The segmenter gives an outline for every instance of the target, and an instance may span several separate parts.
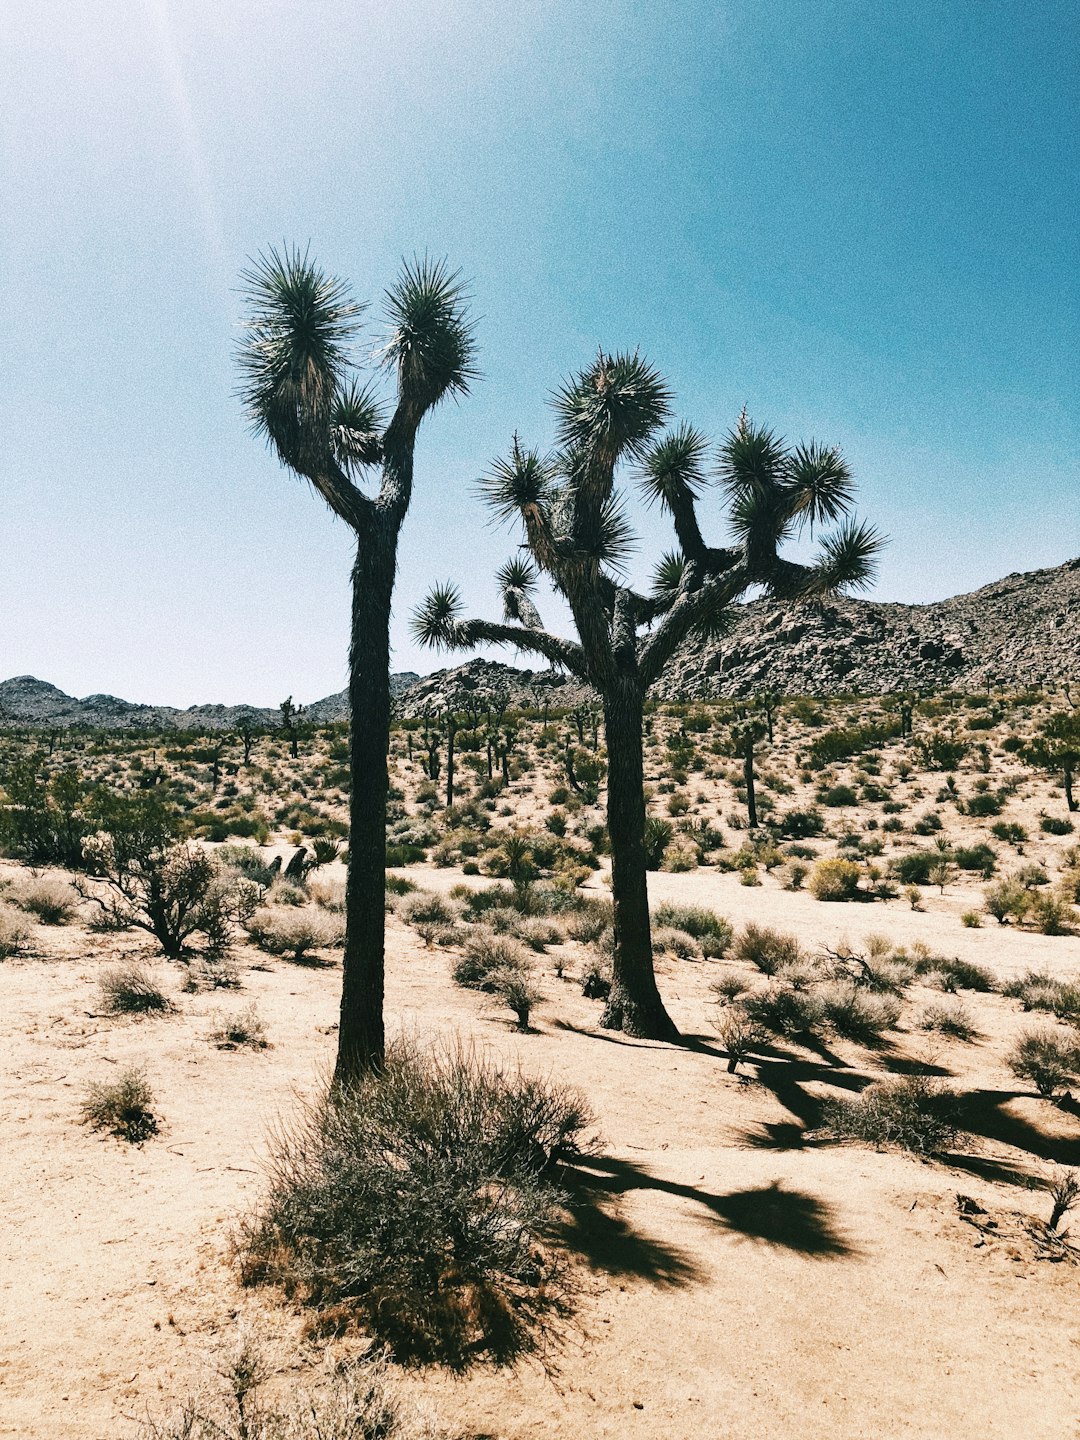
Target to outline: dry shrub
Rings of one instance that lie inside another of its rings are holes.
[[[344,940],[344,930],[340,919],[324,911],[286,907],[268,907],[258,911],[247,922],[248,933],[259,947],[268,953],[285,957],[296,963],[302,963],[312,958],[312,952],[340,947]]]
[[[96,1129],[105,1130],[131,1143],[139,1144],[158,1132],[158,1122],[153,1113],[154,1095],[143,1071],[135,1067],[122,1070],[114,1081],[91,1083],[82,1104],[82,1119]]]
[[[513,937],[497,934],[483,927],[477,927],[467,938],[464,954],[455,963],[452,974],[455,983],[464,987],[493,993],[496,989],[495,977],[514,971],[524,974],[528,969],[528,961],[522,945]]]
[[[1028,1080],[1033,1084],[1041,1097],[1052,1098],[1075,1078],[1080,1070],[1080,1048],[1075,1037],[1067,1037],[1049,1028],[1026,1031],[1021,1035],[1007,1058],[1008,1066],[1018,1078]]]
[[[133,962],[112,967],[103,974],[99,982],[99,992],[103,1010],[110,1014],[132,1014],[169,1013],[174,1007],[146,969]]]
[[[566,923],[567,934],[573,940],[587,944],[595,943],[604,932],[611,927],[613,918],[613,906],[610,900],[589,898],[582,903],[580,907],[568,916]]]
[[[961,1002],[955,1001],[951,1003],[935,1002],[927,1005],[918,1020],[919,1028],[925,1031],[938,1033],[966,1042],[972,1041],[977,1033],[971,1014]]]
[[[10,958],[18,954],[24,949],[32,934],[32,928],[22,912],[15,907],[6,903],[0,902],[0,959]]]
[[[862,871],[856,863],[839,858],[831,858],[817,862],[807,883],[810,891],[818,901],[842,902],[855,900],[859,894],[858,886]]]
[[[955,1144],[959,1132],[957,1095],[935,1078],[923,1075],[910,1075],[875,1082],[856,1099],[838,1098],[825,1102],[823,1133],[839,1139],[849,1139],[875,1145],[893,1144],[922,1156],[943,1152]]]
[[[219,1049],[231,1049],[250,1048],[259,1050],[268,1048],[265,1025],[258,1013],[257,1006],[253,1002],[242,1010],[227,1016],[217,1013],[212,1017],[214,1022],[209,1037]]]
[[[288,1398],[281,1403],[266,1402],[262,1392],[273,1368],[253,1343],[245,1340],[218,1369],[218,1383],[187,1397],[168,1417],[148,1419],[141,1428],[142,1440],[449,1440],[430,1419],[402,1401],[394,1394],[386,1360],[370,1359],[334,1363],[328,1359],[312,1387],[289,1386]]]
[[[872,993],[854,984],[840,984],[829,988],[823,996],[824,1017],[838,1035],[861,1044],[872,1045],[879,1041],[883,1032],[894,1027],[899,1019],[900,1007],[892,998]]]
[[[311,899],[322,909],[335,914],[343,914],[345,909],[346,887],[343,881],[324,879],[310,881],[308,888]]]
[[[796,937],[751,922],[747,924],[737,937],[732,954],[733,958],[752,964],[765,975],[773,975],[781,966],[793,963],[803,958],[800,944]]]
[[[543,1241],[563,1201],[556,1184],[560,1160],[576,1154],[590,1118],[583,1099],[574,1091],[531,1078],[469,1050],[423,1051],[402,1043],[390,1049],[383,1071],[327,1096],[288,1123],[272,1141],[269,1194],[259,1213],[245,1225],[239,1248],[244,1283],[279,1283],[292,1298],[327,1314],[339,1326],[343,1312],[370,1331],[401,1361],[442,1364],[460,1372],[483,1360],[505,1363],[524,1353],[543,1350],[570,1309],[566,1263]]]
[[[738,1065],[760,1050],[768,1042],[767,1032],[749,1016],[741,1006],[724,1012],[716,1023],[716,1030],[728,1057],[727,1071],[736,1074]]]
[[[741,1003],[751,1022],[761,1029],[789,1037],[812,1034],[821,1024],[824,1017],[824,1005],[819,997],[805,990],[798,990],[785,985],[770,985],[767,989],[748,995]]]
[[[17,882],[11,889],[10,897],[19,908],[35,916],[43,925],[62,925],[70,923],[78,912],[79,897],[69,882],[57,876],[30,876]]]
[[[653,947],[655,951],[673,956],[678,959],[697,959],[701,957],[701,949],[697,940],[685,930],[672,926],[658,926],[652,936]]]

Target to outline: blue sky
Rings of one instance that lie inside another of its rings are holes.
[[[483,377],[467,400],[434,412],[420,433],[415,501],[403,537],[394,629],[396,668],[432,668],[440,661],[411,647],[407,616],[433,577],[459,579],[472,613],[495,613],[492,573],[514,542],[489,528],[472,483],[516,428],[540,443],[551,437],[545,399],[560,377],[604,348],[639,346],[672,380],[680,414],[719,438],[743,405],[790,437],[839,441],[859,476],[862,511],[892,536],[875,594],[913,603],[1080,554],[1077,396],[1080,392],[1080,11],[1073,1],[670,0],[666,3],[306,0],[26,0],[6,6],[0,30],[0,341],[7,364],[0,390],[0,677],[30,671],[80,695],[98,689],[152,702],[312,700],[344,684],[350,554],[348,532],[248,433],[236,399],[237,277],[248,256],[270,243],[300,243],[374,302],[369,337],[378,338],[378,299],[404,254],[445,253],[472,281]],[[658,515],[640,511],[642,574],[670,539]],[[717,496],[703,506],[714,536],[723,524]]]

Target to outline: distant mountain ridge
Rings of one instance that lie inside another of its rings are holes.
[[[1052,568],[1010,575],[968,594],[921,606],[848,599],[800,605],[758,600],[741,607],[733,631],[718,643],[686,643],[653,691],[658,699],[691,699],[748,694],[767,687],[782,694],[884,693],[896,689],[984,688],[988,684],[1080,683],[1080,561],[1079,557]],[[246,716],[262,726],[280,725],[279,710],[249,706],[200,705],[185,709],[137,704],[104,694],[77,699],[30,675],[0,681],[0,721],[41,728],[230,729]],[[410,671],[391,676],[391,686],[405,714],[438,707],[467,692],[506,691],[512,704],[536,703],[546,695],[560,706],[576,704],[589,693],[577,680],[548,671],[518,670],[498,662],[477,659],[423,678]],[[307,719],[320,724],[347,718],[347,693],[340,691],[307,707]]]

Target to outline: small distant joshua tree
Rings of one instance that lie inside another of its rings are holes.
[[[557,445],[546,455],[514,438],[508,458],[497,461],[481,485],[497,518],[522,524],[527,554],[512,558],[497,574],[503,605],[503,622],[462,618],[459,590],[450,582],[435,586],[414,616],[414,633],[421,643],[459,651],[491,642],[538,655],[593,686],[602,698],[608,756],[607,813],[611,841],[615,944],[613,982],[602,1021],[607,1027],[650,1038],[673,1038],[678,1034],[661,1001],[653,969],[647,892],[642,737],[644,696],[686,638],[718,636],[728,628],[730,608],[751,586],[792,602],[868,585],[882,540],[871,527],[848,520],[854,493],[853,477],[839,451],[812,443],[792,449],[743,414],[721,446],[716,464],[710,467],[707,438],[687,424],[660,434],[671,413],[671,394],[663,377],[638,354],[599,354],[594,363],[568,380],[556,394]],[[649,594],[639,594],[626,583],[623,567],[633,538],[616,487],[617,471],[628,462],[637,467],[637,479],[648,501],[658,502],[673,521],[679,547],[661,560]],[[727,493],[734,544],[717,548],[705,544],[695,504],[710,479],[718,480]],[[577,634],[576,642],[544,630],[533,596],[541,573],[569,605]],[[845,520],[810,567],[780,556],[782,542],[805,526]]]
[[[348,1085],[383,1062],[385,830],[391,702],[389,679],[389,623],[400,530],[411,500],[416,436],[424,417],[444,398],[465,395],[474,374],[474,339],[461,280],[440,261],[407,262],[384,300],[389,332],[379,358],[396,381],[396,401],[388,422],[374,389],[358,380],[350,352],[363,313],[343,284],[298,252],[270,252],[256,261],[243,277],[248,301],[247,327],[239,358],[243,375],[242,396],[255,430],[268,440],[285,466],[306,479],[355,536],[349,682],[351,789],[345,949],[336,1082]],[[358,483],[370,474],[378,477],[371,495]]]

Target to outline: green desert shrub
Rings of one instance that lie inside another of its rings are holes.
[[[825,1102],[823,1132],[837,1139],[853,1140],[874,1145],[895,1145],[919,1155],[932,1155],[947,1150],[955,1144],[959,1133],[957,1094],[934,1078],[922,1075],[910,1075],[875,1082],[856,1098],[836,1098]]]
[[[156,1134],[159,1126],[153,1111],[154,1095],[144,1072],[135,1066],[122,1070],[113,1080],[91,1083],[82,1103],[81,1112],[83,1121],[95,1129],[107,1131],[129,1142],[138,1144]]]
[[[722,958],[730,947],[733,935],[732,926],[725,918],[707,907],[665,903],[657,906],[652,915],[653,923],[658,927],[672,927],[686,932],[700,942],[702,954],[707,958]]]
[[[916,850],[892,858],[889,865],[890,874],[902,885],[929,885],[932,868],[941,861],[941,855],[933,850]]]
[[[1014,878],[1000,879],[984,889],[983,894],[986,911],[1001,924],[1007,924],[1010,920],[1021,921],[1030,909],[1031,899],[1029,890]]]
[[[265,1025],[258,1012],[257,1005],[253,1002],[242,1010],[229,1015],[215,1014],[209,1038],[220,1049],[234,1049],[248,1048],[259,1050],[268,1048]]]
[[[1043,815],[1040,819],[1040,830],[1044,833],[1056,836],[1071,834],[1074,830],[1074,824],[1070,819],[1053,817]]]
[[[997,987],[994,977],[988,969],[973,962],[954,957],[923,955],[915,963],[916,972],[947,993],[954,993],[961,988],[982,993],[993,993]]]
[[[278,1284],[290,1297],[339,1319],[344,1310],[402,1361],[443,1364],[459,1372],[484,1359],[504,1364],[541,1345],[570,1305],[565,1266],[547,1238],[563,1200],[556,1185],[560,1162],[578,1153],[591,1116],[578,1093],[525,1075],[467,1050],[426,1051],[400,1045],[389,1051],[383,1071],[328,1095],[278,1131],[271,1154],[269,1192],[258,1213],[245,1225],[239,1246],[244,1282]]]
[[[852,861],[838,858],[820,860],[815,866],[807,883],[809,889],[817,900],[830,902],[855,900],[859,893],[860,867]]]
[[[858,794],[854,788],[845,784],[838,784],[829,788],[819,796],[821,803],[830,808],[839,808],[853,806],[858,803]]]

